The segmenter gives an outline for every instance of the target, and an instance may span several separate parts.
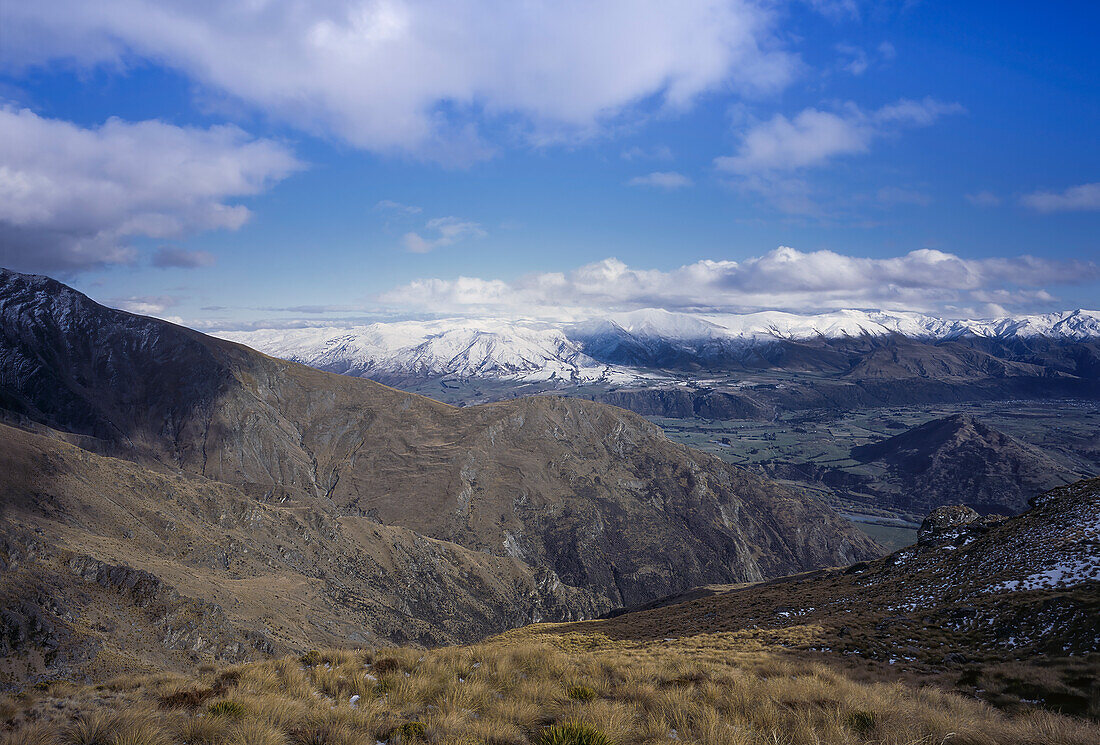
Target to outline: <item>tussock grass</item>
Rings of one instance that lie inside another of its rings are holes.
[[[937,688],[855,681],[845,673],[811,661],[759,651],[732,650],[697,639],[689,643],[627,647],[572,633],[555,637],[552,626],[534,634],[507,634],[479,645],[427,651],[412,649],[315,651],[306,655],[220,669],[206,668],[189,677],[176,675],[139,676],[94,686],[58,685],[5,700],[0,712],[8,718],[2,745],[361,745],[415,743],[456,743],[462,745],[920,745],[1086,745],[1100,741],[1100,728],[1091,722],[1041,711],[1015,715]]]
[[[238,724],[232,731],[229,742],[233,745],[288,745],[288,738],[281,729],[268,722],[258,719],[248,719]]]
[[[4,745],[60,745],[57,728],[44,724],[30,724],[13,731],[8,731],[0,735],[0,742]]]
[[[567,722],[562,724],[552,726],[538,733],[535,739],[536,745],[612,745],[611,741],[601,730],[582,722]]]
[[[238,701],[232,700],[220,700],[209,705],[206,710],[207,714],[214,717],[223,717],[235,719],[243,717],[248,712],[243,704]]]

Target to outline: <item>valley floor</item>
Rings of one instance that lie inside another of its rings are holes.
[[[783,413],[776,421],[665,418],[649,417],[673,440],[717,456],[733,464],[757,470],[789,486],[824,498],[838,511],[890,551],[911,544],[928,509],[908,510],[887,503],[882,497],[899,489],[881,464],[860,462],[851,458],[851,449],[890,437],[935,419],[961,414],[971,416],[1040,450],[1055,463],[1064,484],[1100,473],[1100,401],[1065,399],[1061,400],[976,402],[862,409],[857,411],[803,411]]]

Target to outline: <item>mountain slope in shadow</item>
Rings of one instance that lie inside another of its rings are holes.
[[[887,466],[887,478],[895,483],[906,508],[925,512],[940,505],[962,503],[984,512],[1018,513],[1026,509],[1029,498],[1072,480],[1065,477],[1065,469],[1037,448],[997,430],[970,416],[960,414],[930,421],[887,439],[853,448],[851,454],[853,459],[866,463],[874,462]]]

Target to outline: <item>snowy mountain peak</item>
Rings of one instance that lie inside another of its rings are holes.
[[[723,328],[707,320],[694,315],[675,313],[662,309],[649,308],[629,312],[611,315],[610,320],[628,333],[639,336],[680,339],[701,339],[722,335]]]
[[[1081,310],[986,320],[945,319],[911,312],[843,310],[813,315],[769,311],[740,315],[690,315],[658,309],[642,309],[577,323],[554,323],[489,319],[451,319],[378,323],[350,328],[331,327],[220,333],[221,337],[249,345],[271,355],[346,374],[380,376],[487,378],[526,382],[549,381],[572,383],[601,381],[620,383],[654,375],[638,369],[654,359],[697,354],[701,349],[750,350],[754,345],[817,339],[830,340],[898,335],[927,342],[967,337],[997,339],[1044,337],[1067,342],[1100,338],[1100,311]]]

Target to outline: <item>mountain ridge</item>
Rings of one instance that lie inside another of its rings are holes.
[[[842,341],[867,337],[898,337],[926,341],[1045,339],[1076,341],[1100,339],[1100,311],[1077,310],[986,320],[952,320],[912,313],[849,310],[817,315],[801,315],[772,311],[735,316],[678,314],[656,309],[648,309],[580,322],[509,321],[486,318],[385,322],[355,327],[323,327],[214,332],[216,336],[244,343],[271,354],[323,369],[357,375],[374,374],[452,375],[458,377],[488,377],[535,382],[556,379],[564,382],[604,380],[615,382],[645,376],[636,367],[648,358],[667,357],[654,351],[654,347],[684,348],[681,353],[705,357],[693,349],[702,343],[718,347],[735,358],[751,356],[754,347],[782,342],[823,340]],[[624,346],[638,348],[632,353],[622,354]]]
[[[64,442],[93,458],[123,462],[98,490],[56,496],[69,506],[59,516],[90,509],[123,485],[156,481],[154,474],[177,475],[222,486],[241,504],[277,505],[298,515],[301,533],[279,535],[289,556],[311,555],[306,536],[323,527],[342,542],[344,556],[393,544],[407,547],[414,566],[437,554],[433,541],[454,544],[453,559],[438,565],[446,577],[483,555],[482,563],[519,562],[512,574],[555,614],[585,613],[643,600],[710,581],[748,581],[815,566],[841,564],[876,554],[876,546],[816,499],[801,497],[765,479],[669,441],[654,425],[631,412],[584,400],[540,396],[461,409],[365,380],[319,371],[161,321],[105,308],[58,282],[0,272],[0,398],[10,423],[39,433],[32,464],[56,461]],[[28,498],[29,481],[15,492],[39,529],[62,530],[63,521]],[[94,532],[79,539],[74,549],[114,567],[125,553],[102,554],[104,536]],[[427,611],[428,627],[418,632],[454,640],[473,633]],[[507,616],[490,609],[479,612],[485,628]],[[318,581],[347,585],[349,581],[320,568]],[[210,521],[206,512],[187,520]]]
[[[647,416],[769,420],[786,411],[1017,399],[1100,398],[1100,311],[1073,311],[977,324],[970,332],[959,322],[899,313],[876,320],[865,311],[815,315],[817,325],[798,331],[796,315],[773,312],[733,317],[698,317],[649,309],[571,324],[460,319],[385,323],[363,328],[289,329],[220,334],[276,356],[332,372],[367,378],[464,406],[532,394],[550,393],[610,403]]]

